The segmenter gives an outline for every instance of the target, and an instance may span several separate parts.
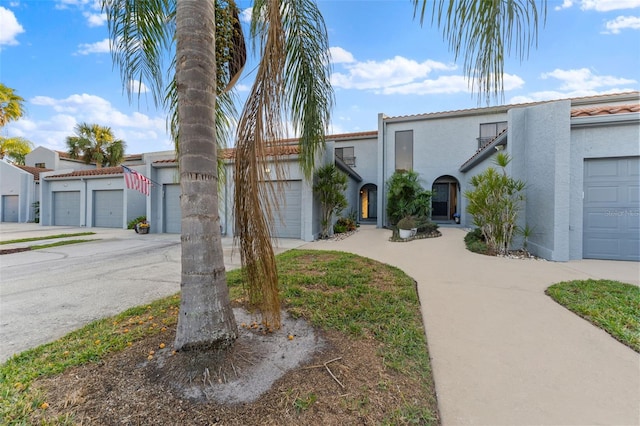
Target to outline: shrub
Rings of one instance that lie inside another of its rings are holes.
[[[476,228],[466,234],[464,238],[465,243],[468,250],[476,253],[485,254],[489,254],[489,249],[485,241],[485,238],[480,228]]]
[[[435,223],[430,220],[427,219],[423,221],[419,221],[417,225],[417,233],[422,234],[422,233],[426,234],[430,234],[438,230],[439,226],[439,225]]]
[[[341,233],[353,231],[355,230],[357,226],[354,220],[353,220],[349,217],[340,217],[336,223],[333,228],[335,234],[336,233]]]
[[[315,182],[313,191],[321,205],[321,227],[322,225],[321,237],[328,238],[333,214],[339,214],[348,204],[344,192],[347,188],[347,175],[337,169],[334,164],[329,164],[317,170],[315,174]]]
[[[420,185],[418,172],[412,171],[397,171],[388,179],[387,184],[388,189],[387,196],[387,213],[388,219],[391,225],[395,225],[403,218],[409,216],[428,217],[431,209],[431,191],[426,190]]]
[[[466,210],[473,216],[474,224],[481,229],[489,249],[493,252],[505,255],[508,251],[515,231],[518,216],[524,197],[523,192],[526,184],[507,175],[506,168],[510,160],[508,154],[500,153],[496,156],[495,164],[500,167],[500,171],[490,167],[481,174],[473,176],[470,181],[473,189],[464,193],[469,202]]]
[[[407,216],[398,221],[397,225],[398,229],[409,230],[413,229],[417,227],[416,221],[411,217]]]
[[[146,221],[146,216],[140,216],[134,219],[129,222],[128,223],[127,229],[134,229],[137,223],[138,224],[140,222]]]

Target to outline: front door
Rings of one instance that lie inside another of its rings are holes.
[[[360,195],[361,215],[360,219],[364,221],[377,219],[377,186],[373,184],[366,184],[361,188]]]

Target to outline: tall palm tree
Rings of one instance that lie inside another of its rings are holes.
[[[14,137],[10,138],[0,137],[0,159],[9,158],[14,164],[24,165],[26,156],[33,148],[33,143],[23,137]]]
[[[232,76],[219,53],[219,42],[234,55],[233,43],[225,44],[216,27],[224,31],[232,26],[227,19],[220,26],[219,11],[226,9],[223,0],[102,0],[108,15],[114,59],[121,69],[125,86],[131,78],[151,86],[156,98],[169,99],[168,105],[178,105],[172,122],[179,125],[178,142],[182,191],[182,303],[176,342],[177,348],[197,348],[229,343],[237,334],[229,307],[217,214],[216,127],[222,115],[216,105],[216,96],[225,99],[219,83],[220,72],[230,80]],[[261,173],[266,156],[277,152],[273,145],[282,135],[281,120],[285,118],[283,102],[292,101],[290,112],[302,145],[302,165],[306,175],[310,177],[316,152],[323,147],[324,132],[333,98],[328,84],[326,54],[316,47],[326,43],[326,35],[320,14],[312,0],[255,0],[253,12],[252,33],[258,36],[263,55],[256,80],[239,125],[236,164],[247,166],[236,172],[236,187],[242,187],[237,182],[246,182],[247,198],[236,196],[236,211],[242,211],[241,204],[259,200]],[[478,92],[498,94],[501,90],[504,54],[510,52],[512,36],[516,41],[516,53],[523,55],[534,41],[538,22],[536,0],[439,0],[433,4],[432,18],[442,29],[456,55],[465,52],[465,70]],[[270,263],[269,218],[265,221],[259,208],[251,218],[238,219],[242,255],[250,280],[266,272],[268,283],[276,277],[273,267],[262,265],[263,257]],[[175,54],[176,78],[172,78],[167,91],[163,78],[162,59],[172,45],[174,30],[177,43]],[[423,21],[428,4],[427,0],[413,0],[416,14]],[[305,51],[311,46],[309,52],[320,53],[318,62]],[[257,295],[270,286],[258,286]],[[226,7],[235,7],[232,0],[227,0]],[[275,306],[273,302],[262,303]]]
[[[24,99],[16,94],[14,89],[8,87],[0,82],[0,127],[4,127],[8,122],[17,120],[23,116],[24,112]]]
[[[115,139],[112,130],[108,127],[95,124],[80,123],[75,126],[75,135],[67,137],[66,140],[69,155],[74,159],[81,158],[86,164],[95,163],[97,168],[104,166],[116,166],[123,162],[126,147],[126,143],[119,139]]]

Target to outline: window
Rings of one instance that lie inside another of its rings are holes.
[[[354,147],[345,147],[341,148],[335,148],[335,153],[336,157],[340,158],[346,165],[353,167],[355,166],[355,162]]]
[[[484,145],[492,140],[497,136],[507,129],[507,124],[506,120],[501,122],[487,123],[480,124],[480,135],[478,139],[478,149],[482,148]]]
[[[397,131],[395,134],[395,171],[403,170],[408,171],[413,169],[413,130],[407,131]]]
[[[42,168],[42,169],[46,168],[45,163],[35,163],[35,167],[38,168]]]

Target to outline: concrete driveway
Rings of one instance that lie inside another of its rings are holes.
[[[640,285],[640,267],[637,262],[587,261],[555,262],[488,257],[467,251],[463,243],[464,230],[456,228],[441,228],[443,237],[399,243],[389,241],[390,231],[364,226],[356,234],[342,241],[317,241],[302,248],[340,250],[362,255],[400,268],[416,280],[425,326],[441,417],[443,425],[640,425],[640,355],[597,328],[556,303],[543,293],[548,286],[559,281],[606,278]]]
[[[138,235],[133,230],[41,226],[33,224],[13,224],[3,223],[0,227],[0,240],[5,241],[39,236],[92,231],[97,235],[73,238],[84,239],[95,239],[95,241],[0,256],[0,363],[14,354],[54,340],[94,320],[119,313],[131,307],[147,303],[178,292],[180,287],[180,236],[167,234]],[[233,254],[231,238],[222,238],[226,269],[234,269],[240,266],[240,255]],[[276,253],[305,243],[298,240],[278,240]],[[44,244],[40,241],[27,244]],[[1,248],[11,247],[4,244]]]

